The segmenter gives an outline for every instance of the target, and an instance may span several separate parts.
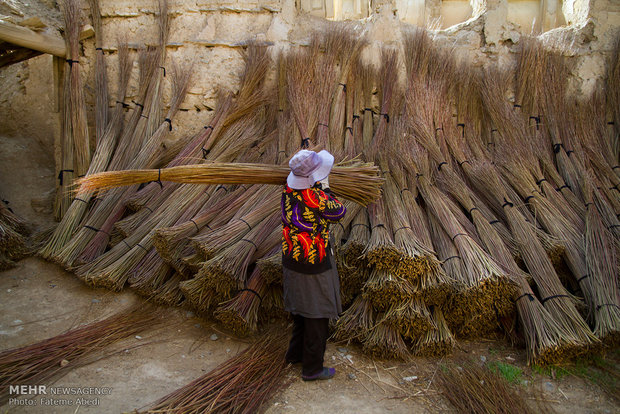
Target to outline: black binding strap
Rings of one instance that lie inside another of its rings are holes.
[[[403,229],[411,229],[411,227],[409,226],[404,226],[402,227],[401,227],[395,230],[393,234],[396,235],[398,231],[402,230]]]
[[[211,129],[213,132],[214,128],[214,127],[210,125],[206,125],[208,126],[204,126],[204,129],[208,129],[206,130]]]
[[[530,199],[531,199],[536,197],[533,195],[531,195],[529,196],[524,199],[525,203],[528,203]]]
[[[441,167],[445,164],[449,164],[448,163],[444,161],[442,162],[438,165],[438,170],[441,171]]]
[[[525,297],[528,297],[530,301],[534,301],[535,299],[534,295],[533,295],[530,293],[524,293],[515,299],[515,303],[519,301],[521,299]]]
[[[620,309],[620,306],[617,305],[612,303],[603,303],[605,304],[598,305],[596,308],[597,311],[604,307],[609,306],[615,307],[619,309]]]
[[[96,47],[95,50],[98,50],[103,51],[102,47]]]
[[[252,241],[248,239],[242,238],[241,241],[244,241],[253,245],[254,246],[256,250],[258,250],[258,246]]]
[[[151,182],[154,182],[160,185],[160,188],[163,189],[163,184],[161,180],[161,169],[158,169],[158,179]]]
[[[88,203],[88,201],[81,199],[77,197],[73,200],[79,201],[83,203],[89,204]]]
[[[347,126],[345,129],[345,131],[349,131],[351,134],[352,136],[353,134],[353,128],[351,126]]]
[[[455,235],[451,237],[452,241],[453,241],[459,236],[470,236],[466,233],[459,233],[455,234]]]
[[[343,87],[343,92],[347,93],[346,92],[347,85],[345,83],[339,83],[339,85]]]
[[[310,145],[310,138],[308,137],[301,139],[301,148],[308,148]]]
[[[390,119],[389,114],[387,113],[380,113],[379,115],[383,116],[384,118],[385,120],[386,118],[386,123],[389,123]]]
[[[565,184],[561,186],[557,188],[556,187],[556,191],[561,192],[562,189],[567,188],[570,190],[571,190],[571,187],[569,185]]]
[[[121,104],[123,108],[127,108],[131,106],[130,105],[118,100],[116,102],[117,104]]]
[[[262,303],[262,298],[259,293],[252,289],[248,288],[243,288],[245,289],[241,289],[240,292],[247,291],[252,293],[258,297],[260,302]]]
[[[79,64],[80,63],[79,60],[67,59],[66,58],[66,62],[71,66],[75,63],[75,64]]]
[[[166,68],[163,66],[159,66],[163,71],[163,77],[166,77]]]
[[[226,192],[228,192],[228,189],[223,185],[218,185],[218,188],[217,186],[215,191],[217,191],[221,189],[222,189]]]
[[[334,223],[339,226],[340,226],[340,227],[342,230],[344,234],[345,230],[345,229],[343,225],[339,222],[336,222],[338,223]]]
[[[444,264],[449,260],[457,258],[462,260],[461,256],[457,255],[453,255],[455,256],[451,256],[443,260],[441,264],[443,265]]]
[[[142,245],[138,243],[138,244],[135,245],[138,247],[139,247],[145,251],[148,252],[148,249],[143,246]]]
[[[500,220],[493,220],[488,222],[490,223],[488,224],[493,224],[500,223]]]
[[[59,171],[58,177],[61,187],[63,184],[63,180],[64,172],[74,172],[74,170],[72,169],[63,169]]]
[[[166,118],[165,117],[164,122],[167,122],[169,125],[169,131],[172,131],[172,125],[171,120],[170,118]]]
[[[459,162],[458,163],[459,167],[463,167],[461,166],[465,163],[469,163],[471,165],[470,161],[466,160]]]
[[[585,274],[587,275],[584,275],[577,279],[578,284],[579,283],[583,280],[591,276],[589,274]]]
[[[381,227],[385,228],[385,224],[379,223],[381,224],[378,224],[372,227],[371,230],[377,228],[377,227]]]
[[[328,128],[329,127],[328,124],[322,123],[319,122],[318,125],[321,126]]]
[[[206,159],[209,153],[210,153],[210,149],[206,149],[203,147],[201,148],[202,152],[203,159]]]
[[[410,191],[408,188],[404,188],[400,190],[400,191],[401,196],[403,192],[406,191]]]
[[[537,181],[536,182],[537,185],[541,185],[542,182],[547,181],[546,178],[542,178]]]
[[[472,208],[469,210],[468,209],[468,214],[471,216],[472,211],[477,210],[479,209],[476,207],[474,207]]]
[[[570,298],[570,296],[569,295],[559,294],[557,295],[553,295],[548,297],[541,300],[542,305],[543,304],[549,300],[562,297]]]
[[[502,208],[503,208],[507,207],[505,206],[514,207],[514,204],[506,199],[506,198],[503,199],[504,203],[502,204]]]
[[[196,222],[192,219],[188,220],[191,221],[195,226],[198,232],[199,230],[200,232],[200,228]]]
[[[244,223],[248,226],[249,230],[252,230],[252,228],[244,219],[240,218],[238,220]]]
[[[356,224],[355,224],[351,226],[351,230],[354,230],[352,229],[358,226],[361,226],[366,227],[369,231],[370,229],[370,227],[366,224],[362,223],[358,223]]]
[[[554,144],[553,145],[553,150],[555,154],[559,153],[561,147],[562,149],[563,145],[562,143],[556,143]]]

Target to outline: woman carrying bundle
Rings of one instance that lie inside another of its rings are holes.
[[[327,379],[334,377],[335,369],[323,366],[324,355],[328,334],[328,323],[330,318],[337,318],[342,311],[340,297],[339,277],[329,238],[329,224],[338,222],[344,216],[346,209],[329,191],[328,177],[334,162],[334,157],[328,152],[324,150],[318,153],[308,150],[301,150],[292,157],[289,163],[291,170],[281,198],[283,234],[282,240],[283,254],[283,294],[285,310],[292,314],[294,325],[286,360],[291,363],[302,363],[302,380],[307,381]]]

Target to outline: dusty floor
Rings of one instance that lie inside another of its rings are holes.
[[[356,347],[339,344],[328,344],[325,363],[338,368],[334,380],[307,384],[299,379],[299,368],[292,368],[288,387],[266,404],[266,413],[424,413],[455,412],[437,390],[436,372],[448,361],[472,360],[479,363],[500,361],[522,370],[515,388],[521,390],[535,409],[539,403],[556,413],[614,413],[620,411],[619,404],[596,385],[576,375],[559,375],[554,379],[547,373],[537,372],[526,366],[524,350],[514,348],[504,341],[460,341],[454,355],[445,360],[417,359],[409,363],[368,359]],[[27,407],[6,404],[0,407],[0,413],[120,413],[143,407],[205,373],[246,347],[248,342],[236,340],[220,330],[215,323],[195,317],[191,312],[181,309],[168,309],[170,324],[160,330],[147,329],[138,336],[112,346],[107,351],[118,351],[113,355],[86,366],[76,368],[54,383],[59,386],[112,388],[109,395],[101,395],[97,406],[66,406],[52,407],[39,405]],[[141,300],[130,291],[116,293],[88,288],[73,275],[53,264],[34,257],[19,262],[17,267],[0,273],[0,351],[32,343],[61,333],[82,323],[100,319]],[[41,153],[35,143],[0,136],[0,194],[16,212],[33,224],[43,227],[51,222],[50,211],[40,207],[33,209],[31,199],[42,196],[54,183],[49,154]],[[214,341],[209,338],[214,332],[219,338]],[[36,164],[40,168],[22,168]]]

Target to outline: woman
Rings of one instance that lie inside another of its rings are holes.
[[[329,191],[328,177],[334,162],[334,157],[325,150],[318,153],[308,150],[301,150],[291,158],[289,165],[291,169],[281,198],[283,234],[282,240],[283,254],[283,293],[285,310],[292,314],[294,324],[292,336],[285,360],[291,363],[302,362],[302,380],[307,381],[328,379],[334,377],[335,369],[324,367],[323,362],[328,334],[328,323],[330,318],[337,318],[342,311],[340,297],[339,278],[329,239],[329,223],[336,223],[344,216],[346,209]]]

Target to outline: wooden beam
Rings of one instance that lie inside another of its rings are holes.
[[[42,54],[42,52],[36,50],[25,48],[17,48],[8,52],[7,52],[0,55],[0,67],[2,67],[21,62],[22,61],[38,56]]]
[[[49,34],[36,32],[25,27],[20,26],[0,20],[0,40],[14,44],[14,45],[36,50],[43,53],[47,53],[64,58],[66,54],[66,46],[63,39]],[[86,25],[81,33],[80,38],[82,40],[95,34],[92,26]]]

